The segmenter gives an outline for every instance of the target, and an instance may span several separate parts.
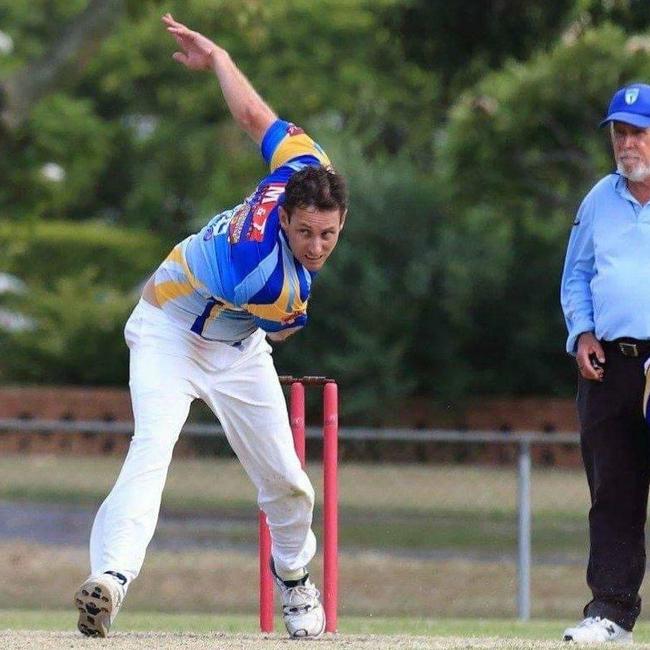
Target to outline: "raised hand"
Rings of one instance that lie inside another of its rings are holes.
[[[212,66],[212,56],[219,48],[215,43],[206,37],[199,33],[191,30],[183,24],[175,20],[169,12],[162,17],[163,22],[166,26],[167,30],[174,38],[182,50],[174,53],[172,58],[186,67],[193,70],[209,70]]]
[[[217,79],[228,107],[237,124],[258,144],[262,142],[263,137],[272,123],[279,118],[257,93],[253,87],[233,61],[226,50],[201,34],[191,30],[183,24],[175,20],[171,14],[167,13],[161,18],[168,32],[174,37],[180,49],[173,54],[173,59],[191,70],[211,70]]]

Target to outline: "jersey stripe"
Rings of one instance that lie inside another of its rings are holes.
[[[186,281],[171,280],[155,284],[154,290],[157,301],[162,307],[168,300],[173,300],[179,297],[191,294],[194,290],[193,286],[188,282]]]
[[[207,302],[202,314],[195,320],[191,328],[191,331],[197,334],[201,335],[203,331],[206,321],[209,317],[213,307],[216,303],[215,299],[212,298],[207,300]]]

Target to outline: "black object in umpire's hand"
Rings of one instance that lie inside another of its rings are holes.
[[[645,389],[643,392],[643,414],[649,427],[650,425],[650,365],[647,365],[645,371]],[[648,363],[646,360],[646,364]]]

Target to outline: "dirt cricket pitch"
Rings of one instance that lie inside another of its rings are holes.
[[[112,650],[144,650],[148,649],[183,650],[214,650],[218,649],[239,650],[298,650],[300,641],[294,641],[275,635],[264,635],[213,633],[207,634],[177,633],[117,633],[106,639],[87,639],[74,632],[0,631],[0,647],[6,650],[38,649],[43,650],[84,650],[104,648]],[[322,639],[306,642],[309,650],[407,650],[454,650],[459,649],[506,650],[566,650],[567,645],[560,641],[542,641],[518,639],[438,637],[413,636],[345,635],[327,635]],[[650,649],[650,644],[635,644],[627,648]]]

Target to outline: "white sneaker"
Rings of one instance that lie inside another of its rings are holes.
[[[563,640],[577,643],[595,643],[614,642],[626,644],[633,643],[632,632],[626,630],[609,619],[598,617],[587,617],[575,627],[565,629]]]
[[[319,592],[308,577],[304,578],[304,583],[299,583],[294,586],[287,586],[281,579],[276,576],[276,582],[279,588],[282,600],[283,619],[290,638],[318,638],[323,634],[325,627],[325,614],[319,599]]]
[[[89,577],[80,587],[74,596],[75,604],[79,611],[79,617],[77,627],[82,634],[92,637],[106,637],[123,601],[125,594],[125,588],[118,579],[109,574],[104,574],[94,577]]]

